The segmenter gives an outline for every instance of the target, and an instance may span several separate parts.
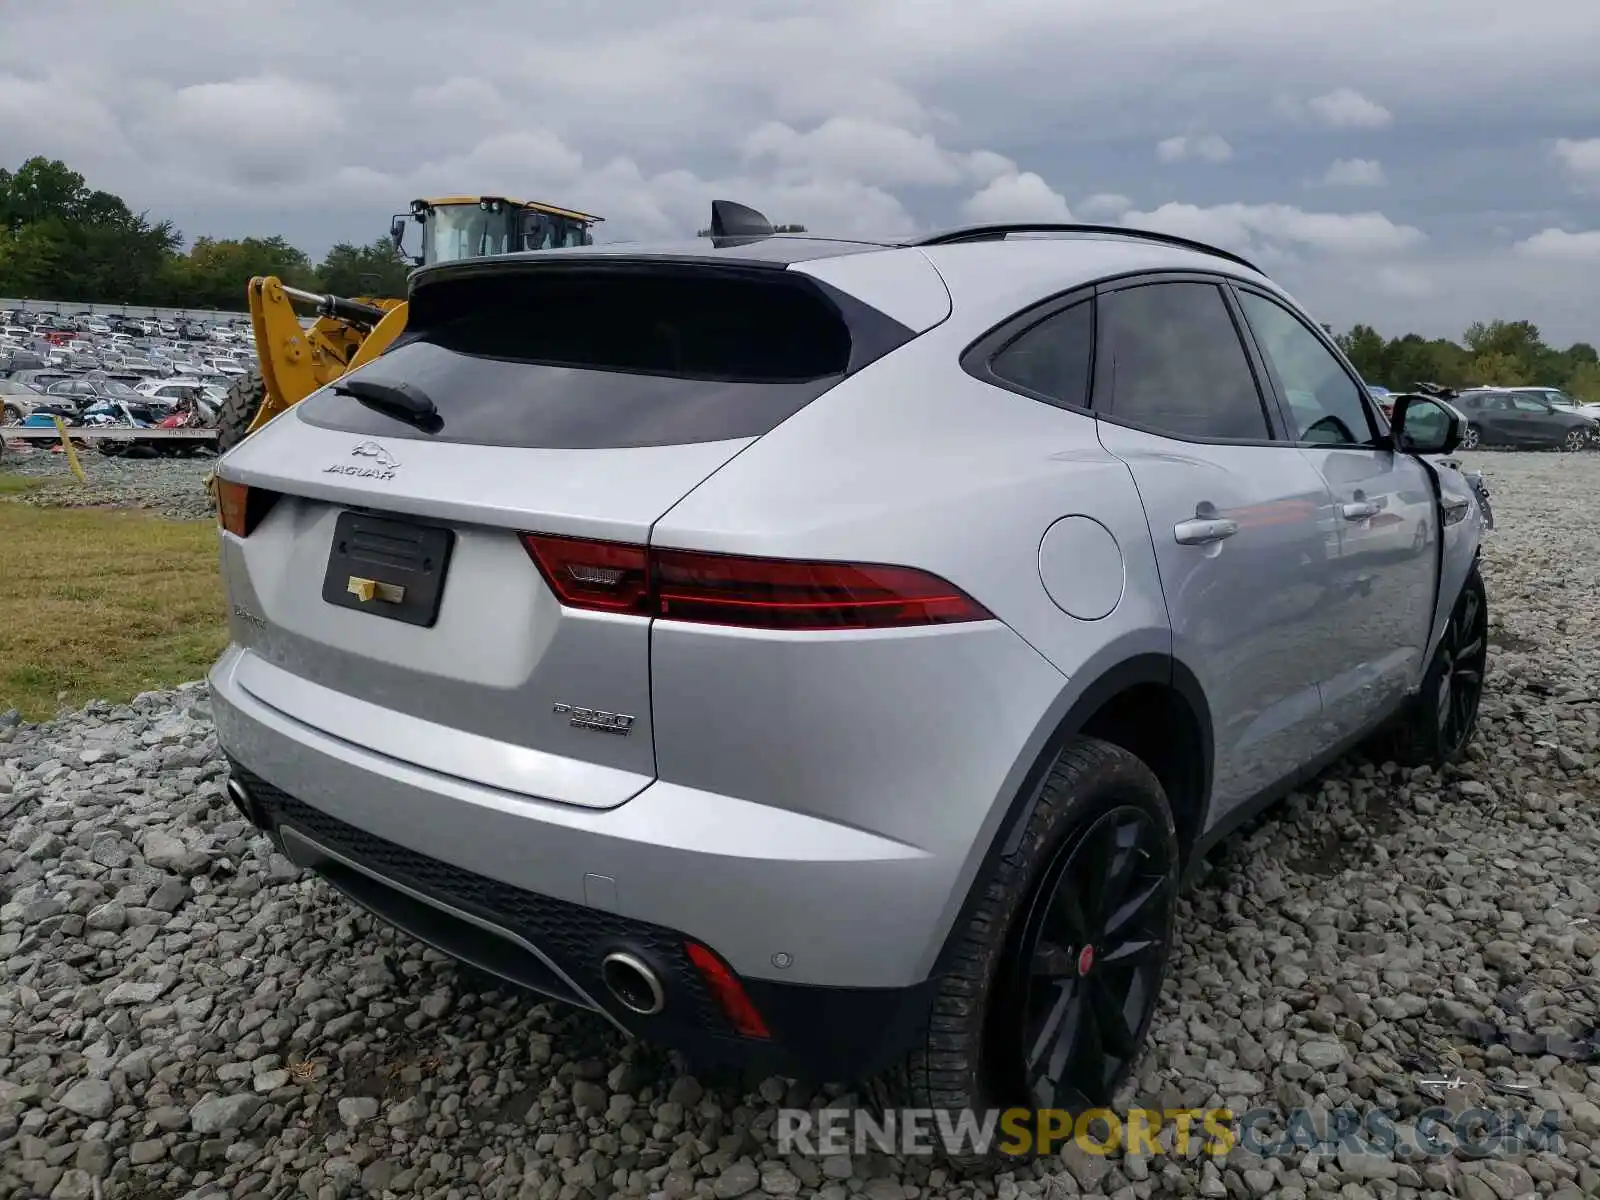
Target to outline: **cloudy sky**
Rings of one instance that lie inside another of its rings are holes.
[[[272,0],[0,0],[0,164],[48,154],[192,236],[283,233],[316,257],[336,240],[372,241],[412,197],[441,190],[525,195],[606,215],[601,241],[688,235],[704,223],[711,198],[734,198],[817,231],[893,236],[981,219],[1040,219],[1142,224],[1212,240],[1250,254],[1336,328],[1366,319],[1384,331],[1455,335],[1472,319],[1532,318],[1553,341],[1600,340],[1600,5],[1593,0],[1301,0],[998,0],[962,5],[925,0],[593,0]]]

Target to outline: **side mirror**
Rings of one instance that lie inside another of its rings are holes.
[[[396,214],[392,219],[390,229],[390,238],[395,250],[399,254],[404,254],[404,237],[408,220],[404,214]]]
[[[1461,412],[1443,400],[1417,395],[1407,395],[1396,398],[1390,431],[1396,448],[1400,452],[1422,455],[1452,454],[1460,444],[1467,428],[1467,420]]]

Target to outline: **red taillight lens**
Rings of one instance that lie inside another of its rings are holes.
[[[807,630],[895,628],[987,620],[992,614],[954,586],[928,573],[896,566],[801,562],[644,547],[539,534],[522,534],[522,542],[561,603],[574,608],[652,616],[679,621],[767,629]]]
[[[889,566],[797,562],[658,549],[651,552],[655,615],[668,619],[727,625],[796,630],[885,628],[939,624],[986,619],[989,614],[957,589],[938,578],[916,570]]]
[[[649,613],[649,576],[647,551],[643,548],[618,543],[536,534],[522,534],[521,541],[562,604],[575,608],[645,615]]]
[[[702,976],[728,1020],[741,1035],[752,1038],[769,1039],[770,1035],[767,1025],[735,974],[714,952],[697,942],[685,941],[685,949],[690,959]]]

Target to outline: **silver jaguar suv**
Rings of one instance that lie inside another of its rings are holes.
[[[1465,426],[1445,402],[1407,396],[1387,422],[1323,329],[1256,268],[1227,252],[1166,235],[1088,226],[984,226],[902,243],[775,235],[751,209],[719,204],[710,238],[663,246],[601,246],[445,263],[413,275],[408,328],[386,353],[267,424],[219,462],[222,555],[232,642],[209,676],[235,804],[290,857],[381,918],[466,962],[690,1056],[830,1080],[882,1076],[920,1107],[1079,1106],[1108,1099],[1138,1056],[1164,975],[1179,888],[1218,837],[1359,742],[1381,734],[1398,759],[1440,762],[1459,756],[1473,732],[1485,661],[1486,602],[1476,563],[1483,518],[1463,477],[1443,462]]]

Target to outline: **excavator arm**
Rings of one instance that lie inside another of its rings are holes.
[[[315,391],[382,352],[405,327],[405,301],[349,299],[306,292],[286,285],[274,277],[255,277],[248,284],[248,300],[261,377],[262,399],[245,433],[253,431]],[[295,308],[295,302],[315,308],[319,316],[309,328],[304,327]]]

